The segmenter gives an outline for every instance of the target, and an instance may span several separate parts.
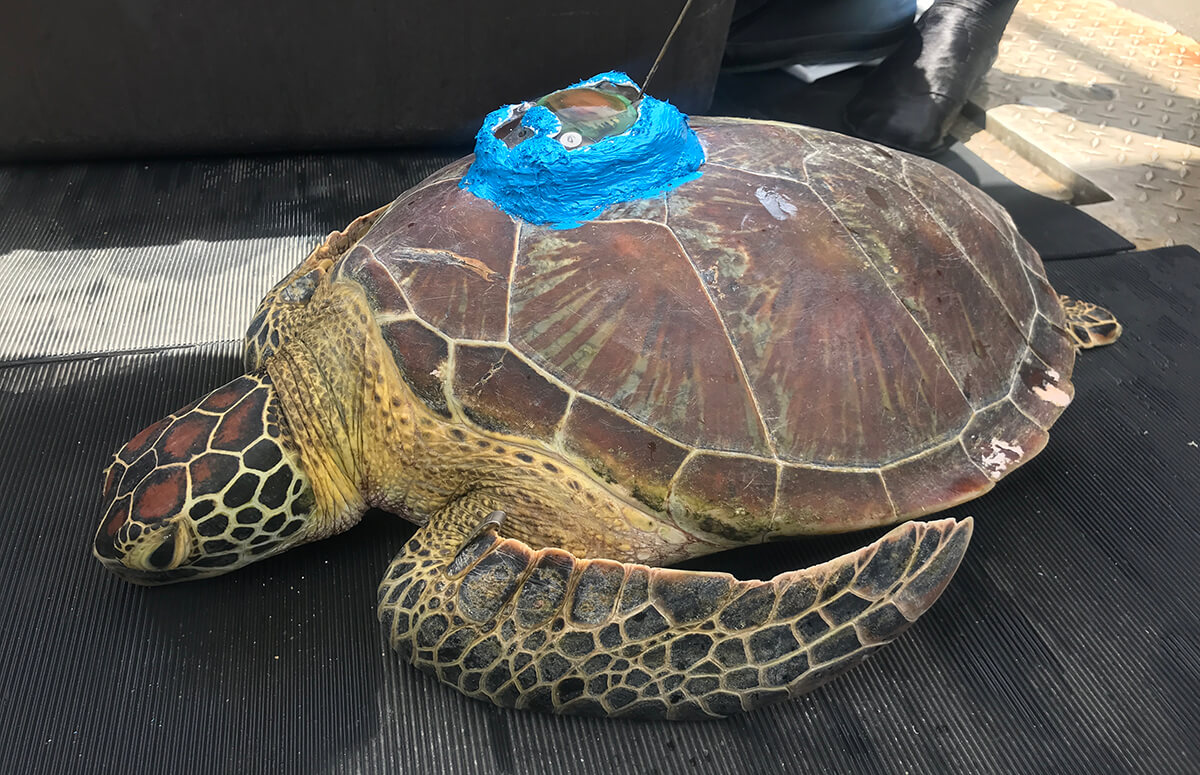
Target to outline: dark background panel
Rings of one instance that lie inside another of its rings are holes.
[[[134,588],[105,573],[89,555],[102,468],[111,452],[140,427],[239,373],[235,342],[0,367],[0,526],[0,607],[9,617],[0,642],[0,681],[10,698],[0,724],[0,770],[16,772],[176,771],[687,773],[829,772],[1132,773],[1188,772],[1200,754],[1193,721],[1200,716],[1196,556],[1200,549],[1199,409],[1192,394],[1200,376],[1200,255],[1185,247],[1055,264],[1048,267],[1057,288],[1111,305],[1127,327],[1119,344],[1080,356],[1075,402],[1056,426],[1047,450],[982,499],[954,510],[977,517],[975,538],[961,570],[939,603],[901,639],[840,680],[801,698],[726,721],[669,724],[565,718],[498,710],[461,697],[388,654],[373,613],[375,585],[412,528],[375,511],[352,531],[221,578],[166,588]],[[690,563],[762,578],[857,548],[877,532],[748,548]]]
[[[18,0],[6,5],[0,40],[0,104],[10,107],[0,113],[0,158],[75,159],[101,156],[326,149],[465,142],[475,134],[481,116],[501,105],[528,99],[601,72],[624,69],[639,82],[648,71],[682,5],[677,3],[616,0],[602,4],[561,3],[554,0],[490,3],[456,0],[433,2],[250,2],[210,0],[168,5],[154,0],[67,0],[55,4]],[[688,15],[655,80],[655,92],[689,111],[703,111],[711,98],[734,0],[704,0]]]

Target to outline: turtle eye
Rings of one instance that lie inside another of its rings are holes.
[[[159,546],[151,552],[147,558],[147,562],[151,569],[167,570],[179,564],[177,556],[179,549],[183,548],[183,542],[179,542],[180,532],[175,526],[171,525],[164,529],[165,536]]]
[[[168,569],[174,556],[175,550],[175,537],[173,534],[167,536],[156,550],[150,554],[148,561],[151,566],[160,569]]]
[[[130,522],[119,531],[116,542],[121,547],[122,564],[136,573],[154,574],[172,571],[187,564],[194,553],[195,545],[189,525],[183,519],[175,518],[150,528],[136,522]]]

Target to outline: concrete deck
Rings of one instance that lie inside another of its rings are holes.
[[[1061,200],[1070,201],[1143,248],[1200,242],[1200,87],[1200,43],[1171,26],[1105,0],[1023,0],[1004,34],[999,58],[954,131],[977,153],[1019,185]],[[1198,13],[1184,10],[1180,1],[1172,11],[1196,28]]]

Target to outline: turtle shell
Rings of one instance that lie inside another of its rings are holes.
[[[1036,254],[994,202],[939,164],[837,134],[790,125],[730,119],[692,119],[707,156],[701,177],[654,198],[619,204],[574,229],[551,229],[516,220],[458,186],[472,158],[455,162],[399,198],[341,260],[334,275],[363,285],[404,379],[431,410],[449,420],[515,436],[557,451],[642,503],[705,530],[741,540],[773,533],[828,532],[881,524],[936,511],[976,496],[1044,446],[1047,429],[1070,400],[1074,350],[1065,332],[1062,307]]]

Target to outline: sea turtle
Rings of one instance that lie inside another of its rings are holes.
[[[690,122],[707,155],[700,176],[656,196],[615,204],[575,228],[551,228],[517,219],[459,186],[472,158],[454,163],[330,237],[266,296],[246,335],[246,374],[143,430],[119,451],[106,474],[104,513],[93,550],[104,565],[130,581],[149,584],[215,575],[350,528],[370,506],[394,512],[422,525],[389,567],[379,590],[378,613],[396,650],[464,693],[502,705],[565,712],[676,718],[722,716],[815,687],[898,634],[934,602],[959,564],[972,530],[970,519],[904,523],[865,550],[763,582],[661,566],[746,543],[898,523],[973,499],[1044,447],[1048,429],[1070,400],[1075,348],[1113,340],[1120,328],[1103,309],[1073,303],[1067,316],[1037,256],[996,203],[936,163],[837,134],[775,122],[698,117]],[[560,99],[604,102],[605,85]]]

